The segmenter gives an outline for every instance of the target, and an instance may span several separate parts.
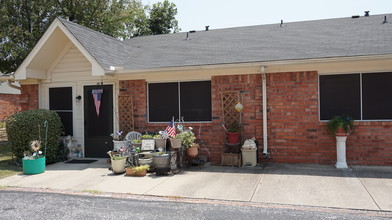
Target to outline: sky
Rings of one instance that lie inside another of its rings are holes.
[[[392,13],[392,0],[268,0],[175,0],[168,0],[176,5],[178,10],[177,19],[182,32],[186,32],[192,30],[204,30],[206,26],[210,26],[210,29],[216,29],[245,26],[280,23],[281,21],[288,22],[314,20],[345,17],[350,17],[353,15],[364,15],[364,11],[370,11],[370,15],[379,14]],[[143,4],[152,4],[164,0],[142,0]]]

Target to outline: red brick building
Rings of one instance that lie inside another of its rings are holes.
[[[11,112],[34,108],[45,108],[57,111],[62,118],[66,128],[66,133],[73,136],[83,147],[86,158],[104,156],[106,152],[104,141],[110,141],[109,134],[116,130],[156,131],[165,129],[172,116],[176,119],[184,117],[186,126],[192,126],[197,136],[204,141],[206,147],[200,151],[213,163],[219,164],[225,145],[225,134],[221,125],[224,121],[222,97],[223,92],[237,92],[239,101],[244,105],[241,117],[242,135],[243,139],[255,137],[259,143],[258,162],[301,163],[332,164],[336,162],[336,146],[335,138],[326,133],[326,122],[335,114],[349,114],[355,119],[356,131],[347,138],[347,162],[351,164],[374,165],[392,165],[392,98],[386,94],[392,91],[389,85],[392,81],[392,44],[387,39],[392,39],[392,25],[382,23],[384,17],[392,15],[375,15],[368,17],[335,19],[289,23],[282,27],[277,24],[204,31],[193,33],[183,33],[133,38],[125,41],[120,41],[65,20],[56,19],[30,54],[15,73],[15,79],[22,83],[22,94],[11,104],[3,104],[1,111]],[[103,94],[98,114],[91,92],[102,89]],[[7,95],[0,95],[1,103],[7,103]],[[263,150],[267,152],[269,157],[264,159]],[[370,28],[373,34],[363,34]]]

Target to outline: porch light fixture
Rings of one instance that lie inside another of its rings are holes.
[[[79,96],[76,96],[76,102],[80,102],[81,98],[82,99],[81,95],[77,95]]]
[[[243,106],[239,101],[234,107],[236,111],[241,112],[243,110]]]

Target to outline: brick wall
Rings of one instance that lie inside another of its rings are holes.
[[[2,120],[7,117],[17,112],[22,111],[34,109],[38,109],[38,85],[22,85],[21,88],[21,93],[20,95],[8,94],[0,94],[0,120]]]
[[[268,133],[268,139],[270,158],[265,160],[262,156],[263,141],[262,130],[262,84],[261,74],[222,76],[213,76],[211,81],[212,91],[212,115],[213,119],[211,123],[198,123],[184,126],[193,126],[196,136],[200,135],[205,143],[206,148],[201,150],[201,154],[209,156],[209,160],[213,163],[219,164],[221,160],[221,154],[224,150],[224,132],[220,125],[223,121],[222,114],[220,93],[226,91],[240,91],[242,102],[244,106],[242,120],[244,139],[256,137],[260,144],[259,149],[258,162],[299,163],[330,164],[336,163],[336,148],[335,138],[327,134],[325,127],[327,122],[319,122],[318,113],[318,74],[314,71],[309,72],[267,73]],[[392,165],[392,122],[356,122],[356,132],[348,137],[347,148],[347,160],[349,164],[374,165]],[[147,124],[147,84],[144,80],[120,81],[120,94],[132,94],[134,98],[134,113],[136,130],[142,132],[146,130],[153,131],[166,129],[167,124]]]

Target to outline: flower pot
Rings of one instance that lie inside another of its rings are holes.
[[[140,172],[135,172],[135,169],[130,168],[126,168],[126,175],[129,176],[146,176],[147,172],[147,170],[143,170]]]
[[[155,144],[157,149],[161,148],[165,149],[166,145],[166,139],[160,138],[162,139],[153,139],[155,140]]]
[[[24,174],[29,174],[29,175],[33,174],[37,174],[45,172],[46,161],[46,157],[42,157],[32,160],[24,159],[24,158],[22,159],[23,171]]]
[[[346,133],[343,128],[344,127],[338,127],[337,132],[336,130],[335,136],[339,136],[340,137],[344,136],[348,136],[349,133]]]
[[[112,171],[117,174],[124,173],[125,168],[126,164],[126,158],[124,159],[118,160],[114,160],[112,159],[111,161]]]
[[[181,147],[181,139],[177,139],[173,138],[175,139],[170,139],[171,145],[172,148],[176,148],[177,149]]]
[[[117,151],[121,148],[125,146],[126,146],[126,141],[113,141],[113,151]]]
[[[192,157],[196,157],[198,154],[198,147],[190,147],[186,149],[187,153],[188,156]]]
[[[239,141],[240,133],[238,132],[226,132],[227,142],[233,144],[239,143]]]
[[[170,155],[168,154],[165,154],[161,155],[153,155],[153,163],[152,163],[154,168],[157,169],[161,169],[170,168]]]

